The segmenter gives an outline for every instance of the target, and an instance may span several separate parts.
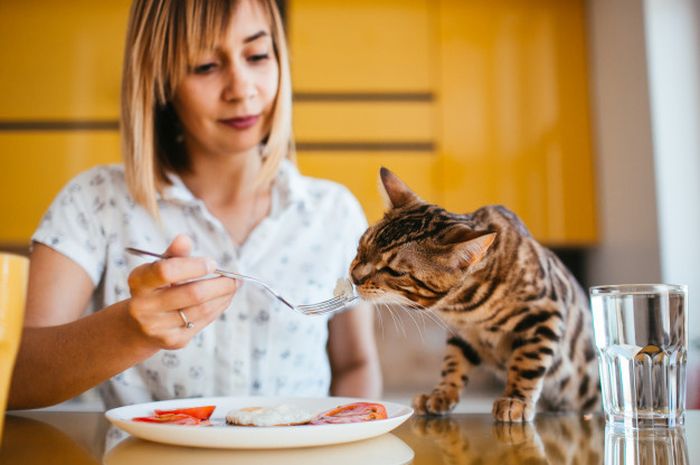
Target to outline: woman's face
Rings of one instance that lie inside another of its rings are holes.
[[[247,151],[259,144],[270,128],[270,122],[278,87],[278,66],[273,46],[268,17],[258,4],[251,0],[244,0],[239,3],[227,31],[213,51],[208,51],[193,64],[174,92],[173,104],[183,128],[185,145],[190,156],[209,155],[229,155]]]

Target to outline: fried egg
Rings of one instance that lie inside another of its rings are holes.
[[[243,426],[288,426],[305,424],[310,422],[315,416],[315,414],[298,407],[285,404],[281,405],[266,407],[249,407],[230,411],[225,418],[228,424]]]

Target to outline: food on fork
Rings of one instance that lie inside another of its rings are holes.
[[[352,282],[346,278],[339,278],[336,283],[333,293],[334,297],[343,297],[348,298],[354,296],[354,291]]]
[[[306,424],[316,417],[316,415],[301,408],[295,406],[282,404],[282,405],[267,407],[250,407],[233,410],[226,415],[226,423],[241,426],[290,426]]]

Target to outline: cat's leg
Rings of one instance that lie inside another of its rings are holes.
[[[512,350],[507,362],[507,377],[504,395],[495,401],[493,407],[493,415],[497,421],[515,422],[530,421],[535,417],[535,407],[541,393],[544,382],[544,377],[552,364],[560,336],[547,326],[542,326],[529,333],[529,337],[524,335],[515,339],[512,346]]]
[[[414,408],[419,415],[443,415],[450,412],[457,405],[462,390],[468,382],[468,376],[472,369],[481,363],[481,359],[476,350],[465,339],[455,336],[448,339],[446,353],[442,361],[441,381],[430,394],[422,394],[415,397],[413,401]]]

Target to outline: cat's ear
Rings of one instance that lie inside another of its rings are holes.
[[[475,231],[465,225],[457,224],[450,227],[436,238],[442,247],[449,247],[451,256],[456,258],[459,262],[458,264],[471,266],[481,261],[486,253],[493,243],[496,237],[497,232],[481,231]]]
[[[400,208],[413,202],[420,200],[416,194],[404,183],[399,178],[386,168],[382,167],[380,170],[380,190],[385,201],[385,204],[388,209],[393,208]]]

